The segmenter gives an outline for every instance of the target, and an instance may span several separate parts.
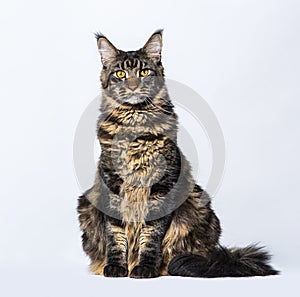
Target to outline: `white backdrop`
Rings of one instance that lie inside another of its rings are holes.
[[[300,41],[300,6],[296,0],[176,1],[118,1],[77,1],[65,0],[41,1],[33,0],[23,1],[9,0],[0,4],[0,42],[1,150],[0,267],[3,296],[90,296],[98,296],[106,294],[133,296],[160,294],[163,290],[167,295],[208,294],[217,295],[227,293],[233,296],[245,296],[260,295],[265,290],[279,296],[292,290],[299,273],[299,224],[299,172],[300,168],[299,113]],[[86,106],[100,91],[99,77],[100,61],[93,33],[99,30],[107,35],[119,48],[126,50],[140,48],[153,31],[164,27],[163,61],[167,77],[187,84],[205,98],[217,116],[225,136],[227,160],[223,183],[212,204],[221,220],[223,228],[222,244],[242,246],[252,242],[261,242],[274,253],[273,264],[284,273],[279,277],[225,280],[214,280],[162,278],[154,280],[136,281],[130,279],[112,280],[87,275],[87,259],[82,252],[76,211],[77,197],[81,192],[77,184],[72,161],[72,145],[77,123]]]

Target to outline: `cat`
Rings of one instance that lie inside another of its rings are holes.
[[[132,51],[124,51],[117,49],[103,34],[96,34],[97,43],[103,67],[101,74],[102,94],[101,112],[97,125],[97,134],[102,149],[93,186],[79,197],[77,209],[81,228],[83,249],[91,260],[90,269],[92,273],[109,277],[151,278],[166,275],[196,277],[239,277],[275,275],[279,273],[269,265],[270,254],[258,245],[251,245],[244,248],[224,248],[219,243],[221,229],[219,220],[212,208],[210,196],[193,180],[189,163],[177,145],[178,118],[168,94],[164,79],[164,69],[161,62],[162,40],[162,30],[157,30],[140,50]]]

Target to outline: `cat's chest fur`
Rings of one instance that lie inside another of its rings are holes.
[[[143,186],[150,185],[151,181],[155,179],[155,172],[159,174],[161,167],[164,167],[164,159],[161,152],[170,130],[172,126],[160,122],[159,114],[132,110],[118,114],[113,116],[114,122],[110,121],[105,121],[101,124],[101,128],[109,132],[111,136],[109,140],[109,147],[112,163],[117,174],[121,176],[124,181],[130,182],[130,184]]]
[[[171,133],[172,128],[170,124],[162,124],[158,114],[146,112],[128,111],[121,114],[114,114],[111,121],[103,121],[99,127],[110,133],[110,140],[105,139],[107,145],[108,140],[110,145],[103,147],[108,150],[111,158],[112,169],[122,178],[123,182],[120,188],[119,197],[115,199],[120,199],[120,212],[122,213],[123,221],[130,222],[143,222],[145,219],[149,210],[149,201],[151,186],[159,181],[165,173],[166,163],[163,153],[165,142],[168,138],[167,135]]]

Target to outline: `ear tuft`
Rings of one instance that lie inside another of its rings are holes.
[[[95,32],[94,35],[97,41],[97,43],[99,39],[102,38],[107,38],[100,32]]]
[[[165,29],[160,29],[156,30],[153,34],[153,35],[156,34],[160,34],[162,37],[163,31]]]
[[[97,40],[98,48],[98,49],[101,56],[101,60],[104,67],[107,67],[116,57],[116,56],[118,53],[119,52],[114,46],[102,33],[98,32],[94,34]]]
[[[142,49],[147,55],[150,58],[156,62],[160,62],[161,61],[162,41],[162,35],[163,29],[162,29],[155,31],[146,43]]]

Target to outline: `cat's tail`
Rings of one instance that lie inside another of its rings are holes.
[[[276,275],[280,272],[271,267],[268,263],[271,257],[269,253],[262,248],[255,245],[251,245],[244,248],[225,248],[220,246],[213,251],[208,257],[203,257],[199,255],[187,254],[179,255],[172,259],[168,267],[168,274],[175,276],[198,277],[212,278],[219,277],[240,277],[259,276]]]

